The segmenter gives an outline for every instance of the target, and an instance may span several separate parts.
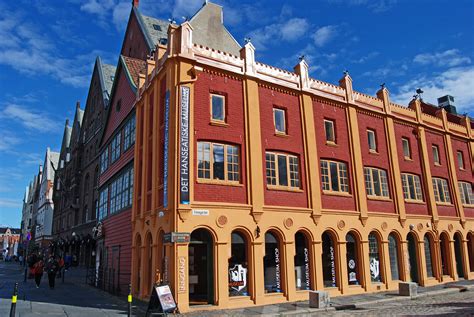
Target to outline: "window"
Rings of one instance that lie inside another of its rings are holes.
[[[224,122],[225,120],[225,97],[221,95],[211,94],[211,120],[214,121],[219,121]]]
[[[272,186],[291,188],[300,188],[299,177],[299,161],[297,157],[292,155],[277,153],[266,152],[266,171],[267,185]]]
[[[474,197],[472,189],[472,184],[467,182],[458,182],[459,189],[463,205],[474,205]]]
[[[364,170],[366,189],[367,196],[385,197],[389,197],[388,183],[386,171],[381,169],[369,167],[365,167]]]
[[[367,131],[368,143],[369,151],[372,152],[377,152],[376,135],[374,130],[372,130],[368,129]]]
[[[111,160],[112,164],[114,162],[120,157],[121,133],[119,132],[113,139],[111,143]]]
[[[337,268],[336,259],[337,253],[335,249],[335,245],[334,240],[332,236],[329,232],[324,232],[322,236],[322,257],[323,275],[323,279],[324,287],[337,287]]]
[[[198,142],[198,179],[206,179],[210,180],[237,183],[240,181],[240,174],[239,151],[238,147],[233,145],[205,142]]]
[[[284,263],[281,258],[280,247],[281,246],[279,238],[271,232],[267,232],[265,235],[265,253],[263,261],[264,267],[264,288],[265,293],[282,293],[282,278],[283,270],[280,263]]]
[[[124,128],[124,138],[123,151],[126,151],[130,146],[134,144],[135,140],[135,124],[136,126],[135,119],[135,113],[129,120],[126,124]]]
[[[98,212],[99,210],[98,219],[100,220],[106,217],[108,213],[108,203],[107,205],[108,199],[108,187],[106,187],[100,192],[99,199],[99,207]]]
[[[101,173],[105,172],[108,168],[108,152],[108,147],[106,147],[101,155],[100,160],[100,171]]]
[[[424,249],[426,262],[426,272],[428,277],[433,277],[433,272],[432,257],[431,246],[431,242],[427,235],[425,235],[424,240]]]
[[[123,173],[116,179],[112,183],[110,187],[110,215],[117,212],[128,207],[132,204],[133,179],[133,167]]]
[[[239,232],[235,231],[231,233],[231,256],[228,263],[229,283],[229,296],[248,296],[248,281],[249,283],[248,274],[248,247],[246,238]]]
[[[324,122],[325,128],[326,142],[329,143],[336,143],[335,132],[334,125],[334,121],[332,120],[326,120],[325,118]]]
[[[348,175],[346,163],[333,161],[321,160],[321,173],[323,189],[324,191],[333,192],[338,192],[349,193]]]
[[[304,233],[300,231],[295,234],[295,255],[294,259],[295,277],[295,284],[297,290],[311,290],[311,267],[310,260],[309,243]]]
[[[286,121],[285,115],[286,117],[286,111],[282,109],[274,108],[273,110],[274,120],[275,132],[278,134],[286,134]]]
[[[464,170],[464,162],[463,155],[462,151],[457,151],[457,157],[458,165],[459,169]]]
[[[379,252],[379,247],[378,240],[375,234],[371,233],[368,237],[369,247],[369,264],[371,279],[372,282],[382,282],[381,273],[380,257]]]
[[[360,275],[359,249],[359,242],[351,232],[346,235],[346,251],[347,269],[348,279],[349,285],[360,285],[359,279]]]
[[[399,270],[398,251],[398,240],[394,235],[393,233],[389,235],[388,240],[389,254],[390,264],[391,274],[392,280],[399,280],[400,278]]]
[[[432,145],[433,159],[435,165],[440,165],[440,164],[439,147],[436,145]]]
[[[402,142],[404,158],[407,159],[411,159],[411,155],[410,144],[409,140],[406,138],[402,138]]]
[[[402,182],[405,201],[406,200],[423,201],[423,197],[422,195],[420,179],[418,175],[410,174],[406,173],[402,173]]]
[[[451,200],[449,192],[447,180],[446,179],[438,178],[432,178],[433,190],[434,188],[435,201],[439,203],[451,203]]]

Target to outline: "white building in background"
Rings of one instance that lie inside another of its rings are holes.
[[[35,240],[39,245],[41,249],[47,248],[52,237],[52,225],[54,205],[52,197],[53,195],[53,189],[55,169],[58,167],[59,153],[50,151],[50,148],[47,148],[43,169],[42,179],[39,185],[38,210],[36,217]]]

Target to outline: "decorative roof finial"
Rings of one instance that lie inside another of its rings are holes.
[[[347,69],[343,71],[343,73],[345,76],[349,75],[349,71]]]
[[[383,83],[379,85],[381,86],[380,87],[383,89],[384,89],[386,85],[387,84]]]
[[[297,58],[301,61],[304,61],[305,59],[305,55],[301,55]]]
[[[251,38],[249,37],[245,37],[244,40],[245,43],[247,44],[251,42]]]

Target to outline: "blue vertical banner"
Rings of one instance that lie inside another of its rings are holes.
[[[167,90],[165,95],[164,128],[164,158],[163,162],[164,166],[163,185],[163,207],[166,208],[168,207],[168,168],[169,146],[169,116],[170,96],[170,92],[171,91]]]
[[[190,88],[187,86],[181,86],[180,97],[181,95],[180,102],[180,185],[180,204],[189,204],[189,136],[189,102]]]

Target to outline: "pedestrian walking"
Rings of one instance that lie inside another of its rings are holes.
[[[58,264],[59,264],[58,275],[57,273],[58,278],[61,278],[61,276],[63,273],[64,266],[65,264],[64,259],[63,257],[59,257]]]
[[[41,281],[42,276],[44,271],[44,263],[42,259],[40,258],[34,265],[33,267],[35,283],[36,284],[36,288],[39,288]]]
[[[50,289],[54,289],[55,283],[55,279],[56,273],[59,267],[59,265],[53,255],[50,255],[50,256],[45,266],[48,277],[49,285]]]

